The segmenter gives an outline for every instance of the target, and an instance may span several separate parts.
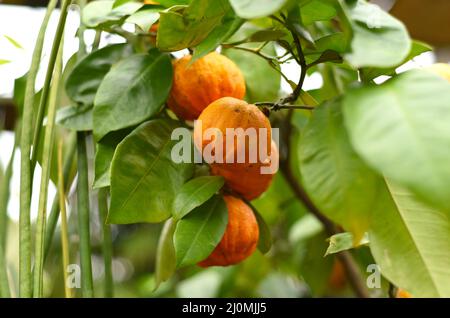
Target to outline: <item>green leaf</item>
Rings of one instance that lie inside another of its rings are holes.
[[[450,223],[448,214],[431,208],[423,204],[410,192],[389,181],[388,183],[390,194],[387,190],[380,192],[379,203],[376,211],[372,214],[371,229],[369,233],[371,251],[384,276],[395,284],[411,293],[413,297],[450,297]]]
[[[404,73],[378,86],[365,86],[348,92],[344,100],[344,110],[345,122],[354,148],[367,162],[381,174],[413,191],[423,199],[433,206],[450,211],[450,171],[448,161],[450,157],[450,110],[449,106],[450,94],[450,84],[445,80],[427,71],[421,70],[413,70]]]
[[[267,224],[264,219],[258,211],[253,207],[252,208],[252,209],[255,215],[258,225],[259,231],[259,239],[257,247],[262,252],[260,253],[266,254],[271,249],[272,245],[272,238],[269,226]]]
[[[113,159],[114,154],[118,144],[133,130],[129,129],[125,129],[115,132],[111,133],[106,136],[101,141],[97,143],[95,156],[94,163],[94,170],[95,174],[93,188],[101,188],[110,186],[110,177],[111,163]]]
[[[23,46],[14,39],[11,37],[7,35],[4,35],[5,38],[15,47],[19,49],[23,49]]]
[[[400,64],[407,56],[411,47],[411,42],[406,28],[401,22],[383,10],[378,6],[362,0],[357,0],[354,5],[348,5],[346,12],[351,22],[353,33],[353,37],[351,43],[351,51],[344,56],[347,61],[355,68],[368,67],[390,67]]]
[[[159,0],[155,2],[157,2],[161,5],[162,5],[169,8],[170,7],[177,5],[187,5],[192,1],[190,0]]]
[[[176,261],[175,250],[173,240],[175,230],[177,222],[172,219],[168,219],[165,223],[160,236],[157,249],[156,258],[155,273],[156,279],[155,286],[154,290],[156,290],[162,282],[166,281],[172,276],[175,271],[176,267]]]
[[[304,5],[302,6],[300,11],[301,13],[301,19],[304,25],[308,25],[314,22],[319,21],[326,21],[331,19],[336,16],[337,12],[335,8],[332,4],[319,0],[312,0],[314,1],[309,1]]]
[[[253,19],[265,17],[275,13],[281,9],[287,2],[287,0],[234,0],[230,0],[230,3],[237,15],[245,19]]]
[[[93,128],[93,119],[92,117],[93,109],[92,105],[83,105],[81,106],[70,106],[59,109],[56,116],[56,121],[59,125],[64,127],[68,129],[79,131],[91,131]]]
[[[343,233],[335,234],[329,238],[329,245],[325,254],[325,256],[332,254],[338,253],[342,251],[349,250],[360,246],[369,244],[368,233],[365,233],[362,239],[356,244],[354,242],[354,238],[351,232],[345,232]]]
[[[268,64],[266,60],[252,53],[234,49],[223,50],[223,54],[230,58],[236,63],[243,73],[246,81],[246,100],[251,103],[256,102],[278,100],[281,82],[281,75]],[[270,43],[264,48],[263,52],[268,55],[276,55],[275,48],[273,43]]]
[[[173,209],[173,215],[174,219],[178,220],[184,217],[195,208],[201,205],[212,197],[224,185],[224,179],[220,176],[203,176],[191,180],[184,184],[179,191],[174,202]]]
[[[132,14],[141,8],[144,4],[141,2],[133,2],[130,1],[113,8],[114,1],[106,0],[99,0],[97,1],[90,2],[83,8],[82,15],[82,22],[86,27],[94,28],[106,23],[111,23],[116,22],[125,17]]]
[[[412,44],[411,49],[408,55],[404,61],[393,67],[387,68],[366,68],[362,69],[363,79],[367,81],[375,78],[382,75],[394,75],[397,68],[417,56],[425,52],[431,51],[432,47],[424,43],[417,41],[413,41]]]
[[[11,63],[12,61],[4,59],[0,59],[0,65]]]
[[[140,27],[144,32],[148,32],[151,26],[156,22],[157,22],[160,16],[159,12],[161,11],[161,7],[157,7],[155,8],[145,8],[134,13],[127,18],[125,22],[129,23],[133,23]]]
[[[110,70],[112,66],[124,57],[130,54],[131,48],[125,44],[113,44],[100,49],[93,52],[87,56],[78,63],[76,65],[68,77],[65,86],[67,95],[75,102],[91,105],[94,103],[94,99],[101,82],[105,76]]]
[[[378,186],[379,176],[370,169],[360,158],[352,148],[344,125],[340,99],[317,107],[314,111],[310,121],[303,131],[299,151],[300,164],[306,190],[322,212],[331,219],[341,225],[348,231],[352,232],[358,242],[368,229],[370,215],[372,207],[377,199],[376,190]]]
[[[225,232],[228,221],[228,211],[224,199],[219,195],[215,195],[202,205],[195,209],[184,218],[179,221],[176,228],[174,238],[174,242],[176,254],[177,267],[195,264],[205,259],[210,255],[221,240]]]
[[[222,43],[232,35],[240,28],[244,21],[237,17],[233,16],[229,18],[225,17],[223,23],[218,26],[195,48],[193,58],[191,63],[213,51]]]
[[[223,18],[230,9],[228,1],[224,0],[211,1],[207,0],[193,0],[189,6],[175,6],[161,13],[157,37],[157,47],[163,51],[175,51],[190,47],[193,47],[201,43],[215,27],[221,24]]]
[[[168,96],[172,85],[172,65],[169,55],[159,53],[154,50],[149,54],[140,54],[132,56],[120,62],[106,75],[99,88],[96,95],[94,105],[94,135],[97,140],[101,140],[108,133],[139,124],[159,112]]]
[[[119,144],[114,155],[111,170],[111,205],[108,217],[108,223],[123,224],[145,222],[162,222],[171,216],[172,203],[181,186],[190,178],[193,172],[193,164],[176,164],[171,158],[171,150],[177,141],[170,140],[173,129],[177,128],[177,121],[157,119],[146,122],[137,128]]]

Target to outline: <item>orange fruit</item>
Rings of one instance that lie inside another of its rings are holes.
[[[235,63],[226,57],[215,52],[212,52],[190,64],[192,56],[188,55],[176,60],[173,64],[173,86],[168,101],[168,106],[180,119],[191,120],[197,119],[201,112],[210,104],[216,100],[223,97],[232,97],[242,99],[245,95],[245,81],[242,73]]]
[[[271,142],[271,159],[264,163],[246,164],[229,164],[225,163],[221,164],[211,164],[211,173],[214,175],[219,175],[224,177],[227,186],[231,188],[235,192],[250,201],[258,197],[268,189],[272,181],[278,167],[279,154],[278,149],[274,141]],[[262,167],[266,167],[268,171],[261,171]],[[269,169],[270,166],[274,163],[274,169]]]
[[[241,200],[232,196],[223,196],[228,210],[228,223],[224,234],[220,242],[211,254],[204,260],[197,264],[202,267],[217,266],[226,266],[236,264],[244,260],[252,254],[256,249],[259,238],[259,229],[256,218],[251,208]]]
[[[207,163],[229,163],[230,167],[239,167],[243,164],[258,163],[262,159],[259,153],[270,155],[271,133],[271,126],[269,120],[259,108],[242,100],[230,97],[225,97],[217,100],[210,104],[201,114],[194,128],[194,142],[197,149],[202,152]],[[205,158],[206,153],[211,153],[216,158]],[[217,132],[218,137],[213,134],[209,136],[209,132]],[[235,143],[231,148],[231,142]],[[249,132],[247,136],[244,133]],[[265,132],[265,135],[260,133]]]

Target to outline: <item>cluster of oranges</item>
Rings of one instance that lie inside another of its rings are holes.
[[[259,140],[261,135],[256,136],[256,149],[251,149],[247,140],[239,145],[239,140],[235,140],[233,148],[224,152],[220,160],[209,162],[211,169],[211,174],[222,176],[225,180],[227,194],[224,199],[228,209],[228,224],[222,240],[208,258],[198,264],[202,266],[224,266],[238,263],[248,257],[255,251],[259,238],[259,230],[256,218],[252,210],[243,200],[251,200],[256,198],[266,191],[270,184],[274,173],[262,173],[261,168],[272,164],[272,160],[278,162],[278,149],[272,140],[270,122],[263,112],[256,106],[248,103],[243,100],[246,90],[244,77],[235,63],[217,52],[213,52],[193,62],[192,56],[188,55],[174,61],[173,66],[174,71],[173,84],[167,106],[182,120],[197,120],[201,122],[200,126],[195,125],[194,130],[195,147],[202,153],[203,148],[216,141],[214,151],[225,150],[227,143],[227,138],[239,138],[235,135],[229,136],[229,130],[252,128],[256,131],[265,130],[264,140]],[[265,150],[267,154],[266,159],[248,160],[252,156],[251,151],[259,151],[260,144],[268,145]],[[219,144],[214,138],[206,138],[205,131],[211,128],[224,136]],[[245,160],[236,162],[238,152],[244,150]]]

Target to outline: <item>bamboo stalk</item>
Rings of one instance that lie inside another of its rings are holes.
[[[22,124],[22,132],[20,141],[21,153],[20,201],[20,208],[19,251],[19,297],[32,297],[31,260],[31,233],[30,214],[32,175],[32,171],[30,163],[31,144],[32,136],[33,110],[35,91],[35,84],[41,58],[44,39],[46,30],[51,14],[56,6],[58,0],[50,0],[42,23],[39,31],[26,84]]]
[[[47,123],[43,148],[42,169],[39,198],[38,215],[36,229],[35,252],[35,261],[33,283],[33,296],[39,298],[43,296],[43,275],[44,253],[44,239],[47,211],[47,206],[48,188],[50,177],[50,170],[52,162],[52,152],[54,147],[55,133],[55,124],[56,112],[58,101],[59,85],[62,73],[62,67],[63,41],[60,41],[60,46],[58,51],[52,85],[50,93],[47,119]]]

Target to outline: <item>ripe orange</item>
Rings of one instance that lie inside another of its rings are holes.
[[[211,153],[215,155],[217,160],[207,163],[223,163],[227,162],[234,166],[229,162],[234,162],[237,168],[243,163],[247,164],[260,162],[259,152],[270,155],[270,148],[267,149],[271,143],[271,126],[267,117],[254,105],[246,103],[245,101],[229,97],[224,97],[213,102],[203,111],[198,119],[197,124],[194,128],[194,140],[196,148],[202,151],[203,156],[208,150],[212,149]],[[222,137],[222,141],[216,136],[208,136],[208,132],[213,132],[215,131]],[[253,139],[245,135],[246,132],[253,132]],[[234,141],[234,146],[227,149],[227,143],[229,144]],[[265,136],[259,133],[266,132]],[[236,163],[240,159],[242,163]]]
[[[209,104],[222,97],[233,97],[241,99],[245,96],[245,81],[242,73],[235,63],[226,57],[215,52],[213,52],[197,60],[191,64],[192,55],[188,55],[176,60],[173,64],[173,86],[168,101],[168,106],[179,118],[187,120],[195,120],[200,114]]]
[[[251,208],[241,200],[232,196],[223,196],[228,209],[228,222],[225,233],[217,247],[214,250],[207,258],[197,265],[204,267],[215,266],[226,266],[238,263],[250,256],[256,249],[259,238],[259,230],[256,218]]]
[[[276,172],[276,170],[271,170],[270,173],[262,172],[261,168],[264,167],[270,168],[272,163],[277,164],[273,167],[277,169],[279,157],[278,149],[274,141],[272,141],[271,147],[271,152],[272,160],[263,163],[247,164],[229,164],[225,163],[219,164],[211,164],[211,173],[214,175],[219,175],[224,177],[227,185],[235,192],[241,195],[246,199],[250,201],[258,197],[268,189]]]

